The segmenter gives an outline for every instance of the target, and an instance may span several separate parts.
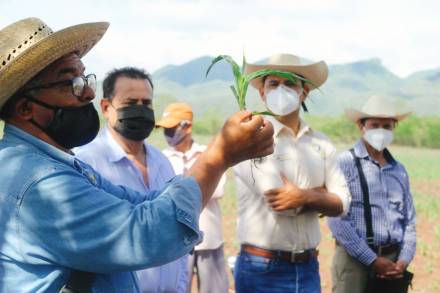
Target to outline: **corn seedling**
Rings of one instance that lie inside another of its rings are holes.
[[[228,55],[220,55],[215,58],[212,61],[206,72],[206,77],[207,77],[212,67],[219,61],[224,60],[229,63],[232,69],[235,81],[235,85],[231,85],[230,87],[237,101],[240,110],[246,110],[246,100],[245,100],[249,83],[253,79],[271,75],[277,76],[288,79],[295,84],[301,81],[305,84],[313,84],[312,82],[296,74],[290,72],[286,72],[277,70],[267,69],[260,70],[247,74],[244,73],[246,61],[245,56],[243,56],[242,68]],[[273,113],[266,111],[262,112],[253,112],[253,114],[274,115]]]

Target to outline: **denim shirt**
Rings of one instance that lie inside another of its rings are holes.
[[[58,292],[68,279],[72,269],[94,272],[98,274],[93,285],[93,292],[139,292],[134,274],[130,272],[170,262],[188,253],[201,238],[198,226],[198,220],[201,208],[201,193],[197,182],[191,177],[176,177],[167,183],[162,189],[143,194],[120,186],[115,186],[104,179],[88,165],[68,154],[13,126],[6,124],[3,138],[0,143],[0,292]],[[156,198],[150,202],[146,198]]]

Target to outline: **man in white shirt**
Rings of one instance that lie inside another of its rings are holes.
[[[260,159],[243,162],[234,167],[237,183],[238,209],[238,237],[242,247],[234,269],[236,292],[305,292],[310,293],[321,292],[317,247],[320,241],[320,233],[318,215],[338,216],[345,213],[349,204],[350,196],[344,177],[339,169],[335,159],[336,149],[325,136],[309,127],[300,117],[299,113],[301,104],[305,110],[305,102],[309,91],[322,85],[328,77],[328,69],[325,61],[306,65],[296,56],[288,54],[279,54],[270,57],[266,65],[246,64],[246,74],[262,69],[272,69],[295,73],[299,78],[295,81],[271,75],[255,79],[251,83],[258,91],[267,108],[275,115],[267,118],[274,126],[275,149],[273,155]]]
[[[201,213],[199,221],[200,229],[204,233],[203,242],[196,246],[193,254],[189,256],[189,272],[193,272],[196,267],[198,282],[198,292],[203,293],[224,293],[228,291],[228,280],[224,258],[221,222],[221,213],[218,199],[222,197],[224,193],[225,176],[223,175],[211,199]],[[169,146],[170,147],[162,151],[171,163],[176,174],[185,174],[193,164],[201,153],[206,149],[206,145],[200,145],[193,141],[192,134],[193,111],[190,106],[184,103],[172,103],[165,110],[162,119],[156,123],[156,126],[164,128],[164,134]],[[192,279],[190,276],[187,292],[190,293],[192,286]]]
[[[145,141],[155,125],[154,112],[152,108],[153,86],[150,75],[139,69],[131,67],[126,67],[119,69],[115,69],[107,75],[103,82],[103,91],[104,97],[101,101],[101,108],[107,123],[101,130],[98,135],[91,143],[75,149],[76,156],[90,165],[105,178],[114,184],[128,187],[142,193],[159,189],[168,181],[175,176],[173,169],[167,158],[157,149]],[[141,293],[184,293],[188,282],[187,255],[174,261],[164,265],[137,271]]]

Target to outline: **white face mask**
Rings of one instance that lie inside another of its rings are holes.
[[[364,138],[372,147],[378,151],[382,151],[383,150],[388,146],[390,145],[393,140],[393,133],[391,130],[387,130],[382,128],[376,128],[378,129],[374,129],[366,130],[363,136]]]
[[[269,91],[266,95],[266,107],[273,113],[281,116],[289,114],[295,111],[299,108],[300,103],[299,94],[294,90],[283,85],[281,85],[274,89]]]

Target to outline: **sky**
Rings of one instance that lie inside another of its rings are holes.
[[[276,53],[291,53],[313,60],[325,60],[328,64],[346,63],[373,58],[380,58],[383,64],[400,77],[405,77],[416,71],[440,68],[440,1],[436,0],[363,0],[248,0],[240,1],[201,0],[197,1],[173,0],[88,0],[65,1],[41,0],[24,1],[0,0],[0,28],[18,20],[32,16],[40,18],[54,30],[85,22],[110,21],[110,27],[100,43],[83,59],[89,72],[95,72],[100,77],[113,68],[130,65],[144,68],[152,72],[163,66],[171,64],[181,64],[199,56],[227,54],[241,62],[243,51],[248,61],[256,61]]]

